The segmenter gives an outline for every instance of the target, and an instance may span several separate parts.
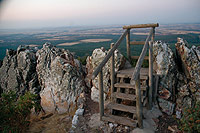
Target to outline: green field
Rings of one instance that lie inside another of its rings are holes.
[[[0,31],[0,59],[3,59],[5,55],[7,49],[16,49],[20,45],[29,45],[31,44],[38,45],[39,49],[46,42],[50,42],[51,44],[56,46],[58,44],[64,43],[79,42],[79,44],[68,46],[58,46],[56,47],[67,49],[71,52],[74,52],[76,56],[80,56],[81,57],[91,55],[92,51],[96,48],[105,47],[103,48],[110,49],[110,43],[114,42],[115,43],[123,32],[122,28],[119,26],[108,27],[75,27],[71,28],[69,27],[63,28],[41,29],[36,30],[14,31],[11,30],[7,31],[6,30]],[[169,44],[172,49],[176,49],[174,44],[177,42],[177,37],[183,38],[191,45],[195,45],[199,46],[200,42],[200,24],[194,29],[188,29],[187,26],[183,25],[177,28],[177,33],[173,35],[170,30],[175,28],[169,25],[165,25],[158,28],[157,34],[154,40],[160,40]],[[143,46],[140,45],[131,46],[131,55],[139,55]],[[146,39],[146,35],[131,34],[131,40],[138,41],[143,41]],[[111,41],[101,42],[81,42],[85,39],[111,39]],[[122,53],[122,54],[126,55],[126,44],[125,39],[118,48]],[[139,30],[134,30],[130,33],[148,33],[149,29],[145,30]],[[170,31],[166,34],[166,29]],[[181,31],[182,34],[176,34]]]

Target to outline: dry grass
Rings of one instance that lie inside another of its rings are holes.
[[[92,43],[104,42],[111,41],[113,39],[84,39],[86,40],[81,40],[81,42],[94,42]]]
[[[72,42],[68,43],[63,43],[56,45],[59,46],[70,46],[75,45],[81,43],[79,42]]]
[[[71,117],[67,114],[53,114],[55,115],[50,115],[50,117],[48,117],[44,119],[43,119],[42,115],[34,116],[32,116],[30,122],[31,122],[28,130],[27,131],[27,132],[34,133],[41,133],[39,132],[48,133],[56,133],[54,132],[64,133],[68,132],[70,130],[71,126],[72,117]]]

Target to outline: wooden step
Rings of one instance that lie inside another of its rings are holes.
[[[136,95],[123,93],[118,92],[114,92],[113,95],[113,97],[121,99],[126,100],[136,101]],[[142,102],[144,100],[145,96],[142,96]]]
[[[132,78],[132,74],[127,74],[117,73],[117,77],[122,78]],[[140,79],[147,80],[148,78],[148,76],[142,75],[140,75]]]
[[[112,109],[120,111],[132,113],[136,113],[136,107],[132,106],[129,106],[121,104],[114,103],[110,103],[108,106],[109,109]]]
[[[104,115],[102,118],[103,121],[106,121],[119,124],[128,126],[132,127],[136,127],[137,125],[137,121],[126,117],[117,116],[113,115]]]
[[[117,83],[113,85],[115,86],[113,87],[122,88],[133,88],[134,90],[135,86],[128,83]],[[141,90],[143,91],[146,90],[146,87],[141,86]]]
[[[121,70],[117,72],[117,77],[131,78],[135,69],[136,68],[129,68],[127,69]],[[140,76],[141,78],[139,79],[147,79],[148,78],[148,74],[149,70],[148,68],[141,68],[140,72]]]
[[[124,100],[128,100],[135,101],[136,100],[136,96],[132,94],[121,93],[119,92],[114,92],[113,95],[114,97],[119,98]]]

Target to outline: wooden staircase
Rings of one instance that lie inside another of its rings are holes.
[[[136,127],[137,123],[136,112],[136,100],[135,85],[133,84],[131,84],[131,80],[132,74],[133,73],[135,69],[133,68],[131,68],[123,70],[117,72],[116,75],[117,82],[114,84],[114,89],[112,95],[111,93],[112,98],[112,102],[108,104],[106,108],[109,110],[109,114],[105,114],[102,118],[102,120],[111,122],[115,123],[129,126],[134,127]],[[140,75],[141,94],[142,98],[142,102],[143,102],[146,96],[146,90],[148,86],[148,68],[141,68]]]
[[[92,78],[93,80],[98,74],[98,78],[99,86],[98,84],[99,92],[99,106],[100,120],[102,120],[129,126],[134,127],[139,126],[137,127],[143,128],[143,121],[142,119],[144,98],[148,97],[147,98],[148,104],[148,109],[152,109],[152,98],[153,76],[153,56],[152,58],[153,50],[153,44],[155,33],[155,27],[159,26],[158,22],[157,24],[145,24],[125,26],[122,28],[126,30],[120,37],[116,43],[112,43],[110,50],[103,60],[98,66],[93,73]],[[137,63],[135,68],[131,68],[115,72],[114,61],[114,52],[120,45],[124,38],[126,38],[127,56],[128,59],[136,58],[136,56],[131,56],[130,49],[130,45],[144,45],[141,54],[137,57],[138,59]],[[106,108],[109,110],[107,114],[104,110],[104,101],[103,78],[103,74],[102,69],[109,60],[111,58],[111,101]],[[151,29],[145,41],[136,41],[130,42],[130,30],[134,28],[151,28]],[[149,68],[141,68],[144,59],[149,59]],[[148,50],[149,52],[149,57],[145,56]],[[148,92],[147,90],[148,87]]]

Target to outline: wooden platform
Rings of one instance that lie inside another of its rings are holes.
[[[135,69],[136,68],[129,68],[127,69],[121,70],[117,72],[117,77],[125,77],[123,78],[130,77],[131,78],[133,73]],[[149,68],[141,68],[140,73],[140,78],[143,79],[147,79],[149,72]]]

